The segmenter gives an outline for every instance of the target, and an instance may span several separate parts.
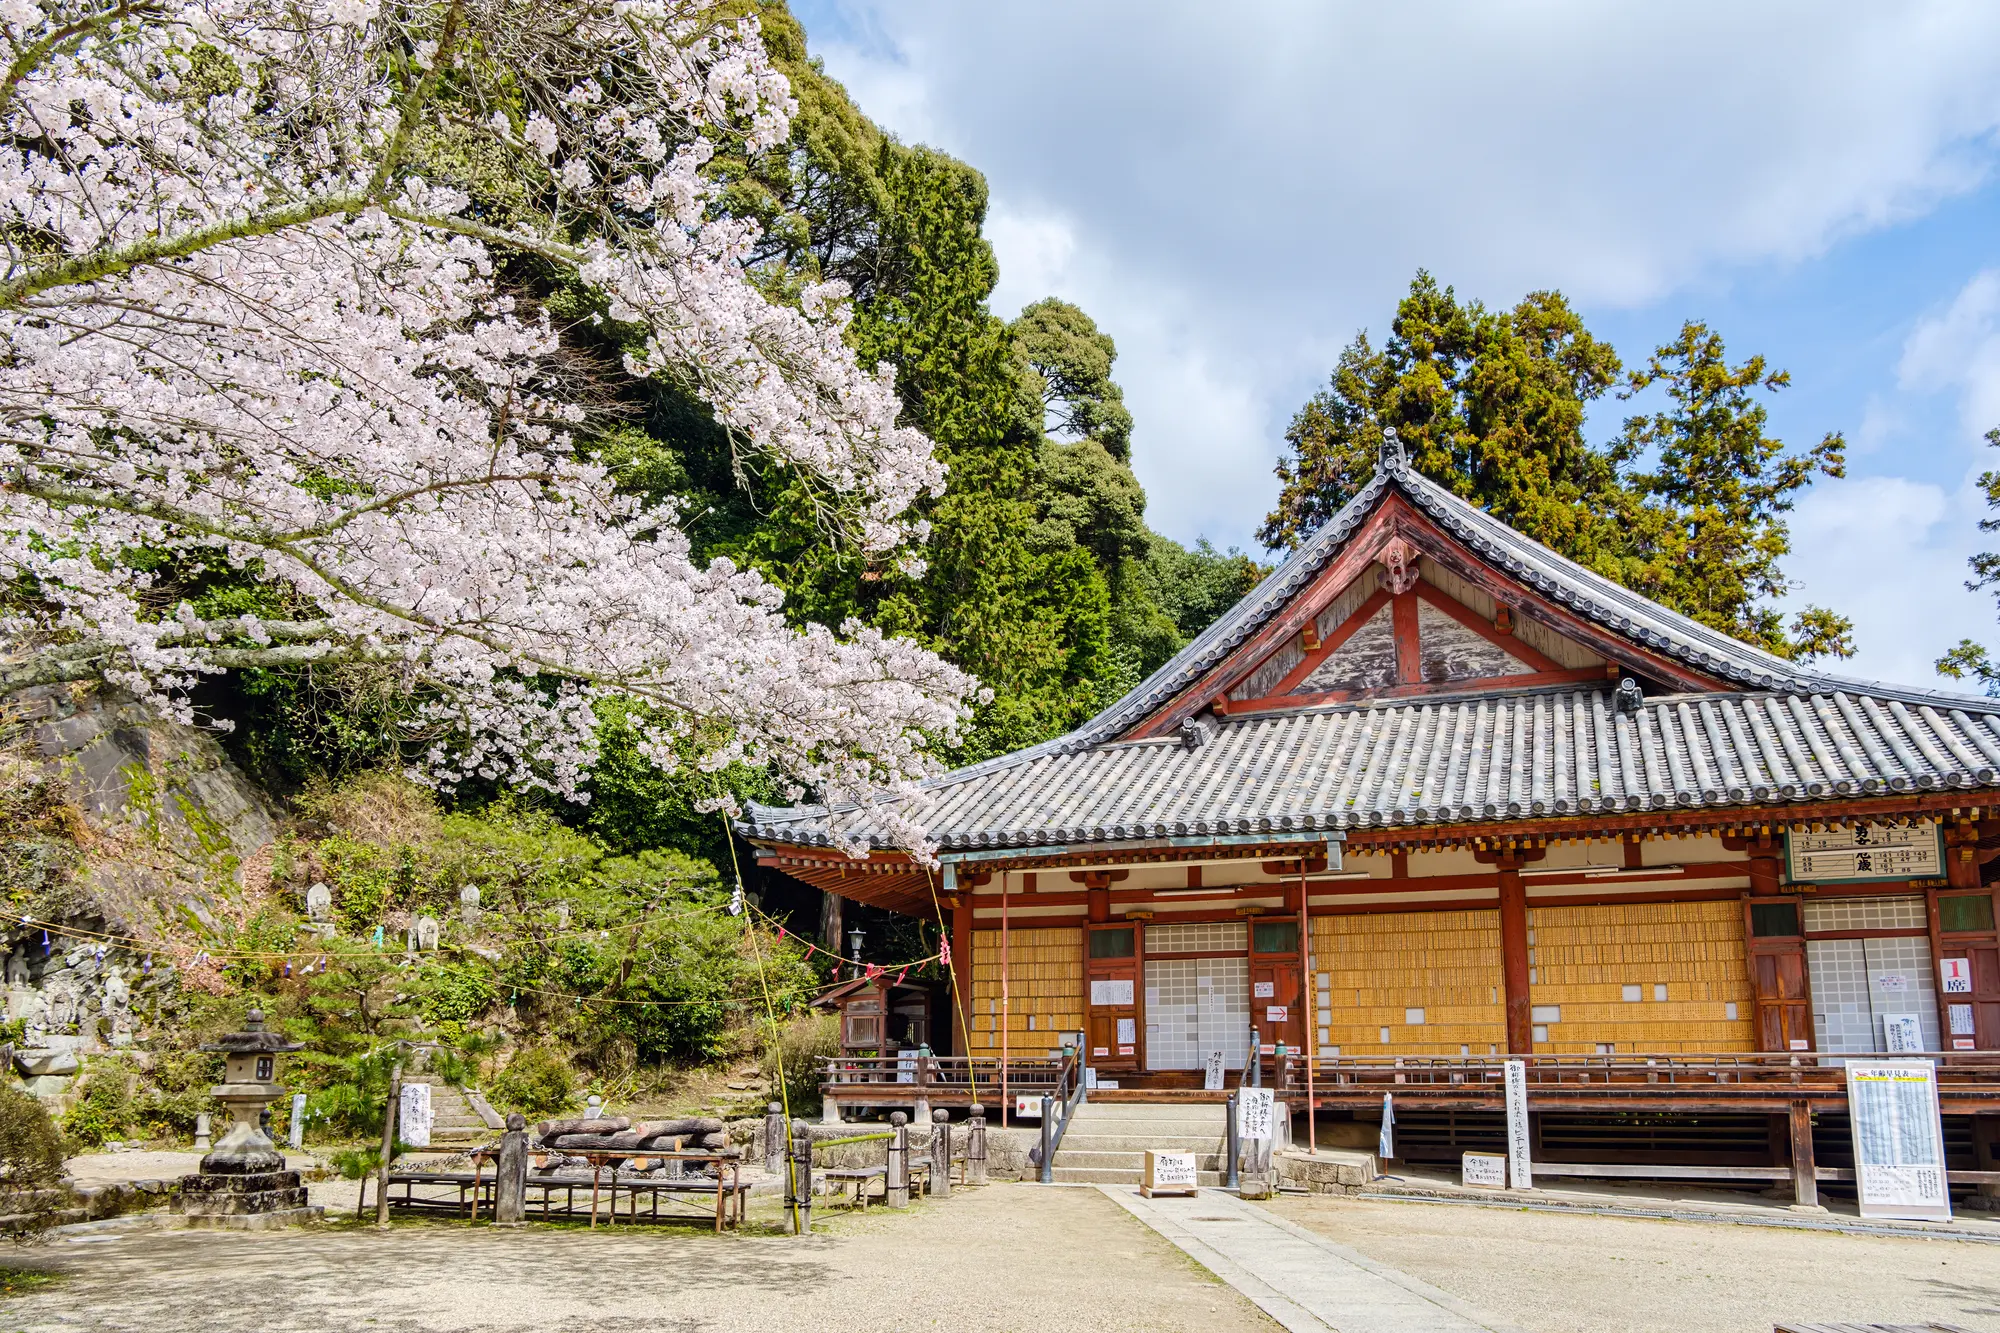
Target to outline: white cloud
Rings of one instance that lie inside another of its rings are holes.
[[[1977,436],[2000,424],[2000,269],[1989,268],[1971,279],[1947,308],[1920,321],[1908,337],[1898,369],[1902,388],[1921,391],[1955,390],[1959,395],[1961,426],[1968,435]]]
[[[1821,482],[1808,492],[1793,515],[1794,554],[1785,567],[1802,585],[1792,601],[1794,607],[1814,602],[1830,605],[1855,621],[1858,656],[1850,662],[1822,664],[1842,673],[1895,682],[1977,690],[1972,686],[1935,678],[1934,660],[1965,636],[2000,646],[1991,596],[1965,590],[1966,558],[1983,545],[1975,524],[1984,513],[1984,498],[1970,474],[1951,489],[1895,477],[1873,476]]]

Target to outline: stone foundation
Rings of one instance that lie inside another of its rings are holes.
[[[1274,1165],[1284,1186],[1321,1194],[1358,1195],[1371,1184],[1379,1173],[1376,1158],[1370,1153],[1323,1149],[1316,1154],[1303,1151],[1286,1151],[1275,1154]]]
[[[239,1174],[205,1173],[183,1177],[178,1194],[179,1206],[188,1226],[240,1229],[260,1229],[316,1220],[324,1210],[307,1204],[307,1191],[300,1174],[292,1169]]]

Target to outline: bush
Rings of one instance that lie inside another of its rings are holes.
[[[488,1091],[496,1108],[502,1111],[518,1111],[531,1120],[563,1112],[577,1105],[573,1073],[567,1061],[556,1051],[547,1047],[532,1047],[520,1051],[491,1081]]]
[[[62,1130],[73,1152],[99,1149],[108,1139],[126,1137],[131,1108],[131,1100],[126,1081],[121,1073],[107,1071],[93,1073],[86,1078],[82,1097],[65,1115]]]
[[[40,1188],[54,1185],[62,1178],[65,1156],[65,1142],[47,1112],[36,1098],[17,1088],[0,1086],[0,1180],[11,1189]]]
[[[777,1029],[774,1036],[767,1027],[761,1064],[764,1077],[775,1093],[782,1083],[789,1112],[794,1116],[815,1113],[821,1108],[820,1060],[840,1055],[840,1020],[837,1014],[813,1013],[793,1019]],[[783,1077],[778,1077],[781,1064]]]

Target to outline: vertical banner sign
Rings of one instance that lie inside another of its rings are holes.
[[[1935,1069],[1931,1062],[1863,1062],[1850,1058],[1845,1065],[1860,1213],[1865,1219],[1950,1220],[1951,1212],[1947,1185]]]
[[[402,1086],[401,1092],[398,1139],[410,1147],[429,1147],[433,1121],[430,1085],[422,1083],[407,1083]]]
[[[306,1095],[301,1093],[293,1096],[291,1100],[291,1112],[288,1139],[288,1146],[295,1150],[302,1147],[305,1116]]]
[[[1393,1094],[1384,1093],[1381,1128],[1378,1134],[1378,1158],[1384,1162],[1395,1158],[1394,1137],[1394,1121]]]
[[[1533,1189],[1525,1068],[1524,1061],[1515,1059],[1504,1061],[1507,1145],[1509,1170],[1512,1187],[1516,1189]]]
[[[1245,1141],[1270,1140],[1273,1136],[1275,1112],[1275,1090],[1268,1088],[1243,1088],[1238,1091],[1238,1136]]]
[[[1225,1071],[1224,1066],[1225,1056],[1221,1050],[1215,1050],[1208,1053],[1204,1067],[1204,1090],[1220,1090],[1224,1088]]]

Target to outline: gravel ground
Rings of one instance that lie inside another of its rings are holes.
[[[1269,1204],[1278,1214],[1436,1286],[1533,1333],[1767,1333],[1778,1320],[1893,1322],[1939,1321],[1986,1333],[2000,1333],[2000,1245],[1984,1242],[1890,1238],[1736,1225],[1671,1222],[1441,1204],[1369,1202],[1287,1196]]]
[[[1275,1324],[1094,1190],[995,1185],[898,1213],[838,1216],[804,1240],[774,1235],[716,1236],[681,1227],[603,1231],[534,1227],[506,1232],[440,1223],[399,1223],[389,1235],[345,1224],[266,1234],[169,1231],[64,1240],[17,1254],[20,1265],[62,1269],[61,1281],[0,1303],[0,1327],[32,1333],[48,1330],[244,1333],[339,1329],[567,1333],[755,1333],[808,1328],[817,1333],[872,1333],[936,1328],[961,1333],[1054,1333],[1061,1330],[1199,1330],[1204,1333],[1274,1333]]]

